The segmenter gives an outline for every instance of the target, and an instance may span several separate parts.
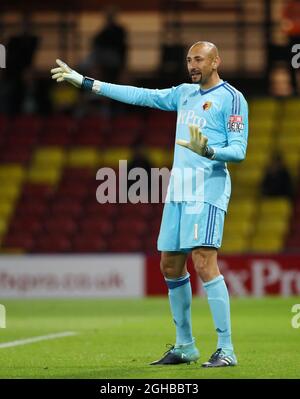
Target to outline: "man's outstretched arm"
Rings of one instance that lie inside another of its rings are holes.
[[[177,110],[177,104],[178,88],[180,86],[162,90],[154,89],[147,89],[130,86],[107,83],[87,77],[85,77],[72,69],[65,63],[57,58],[56,62],[59,66],[51,70],[52,75],[52,79],[54,79],[58,82],[66,81],[75,86],[95,93],[99,95],[105,96],[118,101],[130,104],[150,107],[168,111],[173,111]]]

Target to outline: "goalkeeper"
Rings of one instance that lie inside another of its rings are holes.
[[[180,189],[171,175],[168,191],[168,197],[164,208],[158,242],[158,249],[161,253],[161,270],[168,288],[170,305],[176,331],[176,342],[160,359],[150,364],[155,365],[188,363],[199,360],[199,352],[192,332],[191,313],[191,305],[192,297],[190,279],[186,264],[188,253],[191,253],[194,267],[202,281],[207,297],[218,338],[216,350],[207,361],[202,364],[203,367],[219,367],[236,366],[237,360],[232,343],[231,334],[230,305],[227,287],[219,270],[217,260],[218,249],[221,245],[224,221],[231,192],[231,184],[226,162],[240,162],[245,158],[248,132],[248,119],[247,102],[241,93],[228,83],[219,78],[218,70],[220,59],[216,46],[208,42],[197,42],[190,47],[187,56],[187,67],[192,83],[161,90],[145,89],[102,82],[80,75],[61,61],[57,60],[58,67],[51,70],[52,78],[60,82],[66,81],[74,85],[112,99],[131,104],[156,108],[167,111],[177,111],[176,141],[174,155],[173,170],[182,171],[184,177]],[[202,173],[201,184],[195,185],[199,169]],[[184,173],[187,169],[193,173]],[[192,187],[192,192],[186,187]]]

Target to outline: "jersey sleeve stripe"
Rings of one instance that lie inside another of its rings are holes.
[[[240,113],[240,96],[237,90],[232,86],[227,83],[226,82],[226,87],[234,93],[236,97],[237,106],[236,111],[237,115],[241,114]]]
[[[236,108],[236,98],[233,92],[233,91],[230,90],[227,85],[224,85],[224,87],[232,96],[232,114],[235,115],[237,111]]]

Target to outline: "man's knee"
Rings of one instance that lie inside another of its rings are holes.
[[[167,253],[162,253],[160,263],[160,269],[165,278],[176,278],[181,277],[184,272],[185,268],[185,265],[186,257],[181,254],[175,255],[176,254],[171,255],[165,254]]]
[[[202,278],[202,276],[210,275],[214,268],[215,264],[217,264],[217,250],[214,248],[210,248],[201,247],[194,249],[192,252],[192,258],[195,269],[198,275]]]

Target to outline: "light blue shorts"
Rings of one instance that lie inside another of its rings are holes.
[[[225,215],[225,211],[207,203],[183,202],[166,202],[164,207],[158,242],[158,251],[174,251],[189,252],[195,247],[203,246],[219,248],[221,246]]]

